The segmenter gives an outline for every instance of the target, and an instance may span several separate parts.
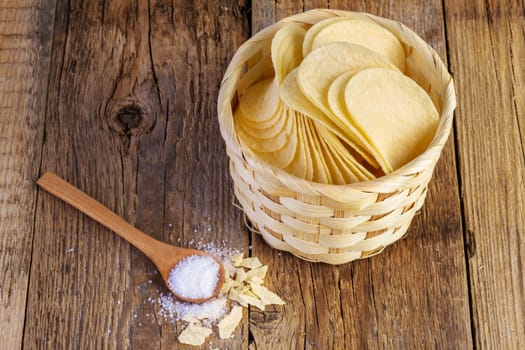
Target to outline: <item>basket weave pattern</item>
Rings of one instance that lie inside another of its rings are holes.
[[[218,100],[219,123],[230,161],[230,171],[233,181],[235,194],[251,224],[250,229],[261,234],[267,243],[274,248],[289,252],[303,259],[332,264],[340,264],[378,254],[387,246],[405,235],[415,214],[423,205],[429,181],[451,129],[455,104],[455,93],[452,79],[437,53],[412,31],[400,23],[363,13],[332,10],[312,10],[285,19],[259,32],[241,46],[232,59],[223,79]],[[392,173],[374,180],[346,185],[331,185],[316,183],[298,178],[259,160],[248,148],[242,146],[235,133],[233,115],[240,93],[262,77],[273,73],[267,71],[271,41],[275,33],[284,23],[291,22],[307,27],[321,20],[336,16],[343,16],[371,21],[380,25],[392,32],[404,45],[407,56],[407,66],[406,73],[427,91],[440,112],[440,122],[435,137],[425,152]]]

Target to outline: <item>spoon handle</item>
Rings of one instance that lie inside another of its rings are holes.
[[[114,232],[126,240],[140,250],[147,256],[156,263],[155,258],[156,254],[165,249],[166,244],[162,242],[158,241],[142,232],[131,225],[109,209],[96,200],[51,172],[46,172],[37,182],[40,187],[74,207],[80,211]]]

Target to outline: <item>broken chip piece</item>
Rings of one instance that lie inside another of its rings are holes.
[[[236,305],[233,307],[231,312],[224,319],[219,322],[218,327],[219,331],[219,335],[221,339],[225,339],[230,338],[233,332],[237,327],[242,319],[242,307]]]
[[[179,336],[178,339],[181,343],[191,345],[202,345],[205,341],[208,336],[212,333],[212,329],[203,326],[196,322],[193,322],[188,325]]]
[[[258,258],[256,257],[249,257],[251,258],[246,258],[242,259],[239,263],[239,267],[245,267],[249,269],[253,269],[262,266],[262,264]]]
[[[261,285],[257,284],[250,284],[251,289],[256,296],[261,300],[264,305],[270,305],[275,304],[280,305],[284,305],[285,303],[278,295],[271,291],[267,288]]]

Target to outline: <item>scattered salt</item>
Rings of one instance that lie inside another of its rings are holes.
[[[214,323],[223,317],[227,310],[227,301],[226,297],[222,296],[210,301],[201,304],[181,302],[171,295],[167,294],[167,295],[162,294],[158,299],[150,301],[153,303],[157,303],[160,307],[158,314],[169,321],[174,321],[188,319],[206,319],[209,323]]]
[[[181,260],[170,272],[168,279],[169,287],[179,296],[192,299],[207,298],[213,295],[218,283],[220,266],[212,257],[208,256],[192,255]]]
[[[214,322],[223,317],[226,311],[226,297],[222,297],[201,304],[187,303],[176,303],[176,309],[178,317],[185,319],[191,318],[200,320],[205,319],[209,321]]]

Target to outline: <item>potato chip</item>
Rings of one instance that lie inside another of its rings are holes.
[[[432,101],[426,92],[412,80],[401,73],[390,69],[373,68],[364,70],[358,73],[349,81],[345,91],[345,100],[348,111],[373,145],[390,164],[393,169],[397,169],[424,151],[434,137],[439,121],[439,115]]]
[[[246,90],[240,97],[238,109],[241,109],[242,115],[251,120],[258,122],[262,122],[272,118],[279,108],[280,103],[278,86],[275,84],[273,79],[267,79],[257,82]]]
[[[299,65],[303,58],[302,53],[302,44],[305,33],[305,29],[293,23],[288,23],[276,32],[271,44],[271,56],[277,82],[280,85],[289,72],[296,68]]]
[[[303,41],[303,57],[305,57],[312,51],[313,41],[316,35],[323,29],[327,26],[340,21],[344,21],[348,19],[344,17],[333,17],[317,22],[307,31]]]
[[[230,313],[222,320],[218,323],[219,334],[220,339],[226,339],[230,338],[232,334],[239,324],[242,319],[242,308],[236,305],[232,309]]]
[[[242,120],[245,124],[249,125],[251,128],[256,129],[266,129],[271,127],[278,123],[281,118],[281,114],[278,108],[272,117],[263,121],[255,121],[251,119],[243,114],[241,109],[237,107],[235,115],[238,120]]]
[[[347,18],[349,19],[336,21],[325,26],[313,37],[312,44],[312,50],[334,42],[347,42],[363,46],[374,51],[397,67],[400,71],[405,72],[406,58],[405,52],[400,42],[391,32],[377,24],[369,21]]]
[[[190,323],[181,333],[178,337],[178,339],[181,343],[191,345],[195,345],[195,346],[204,344],[206,339],[212,332],[211,328],[204,327],[197,323]]]
[[[305,118],[305,122],[307,138],[307,142],[310,148],[310,152],[313,162],[313,176],[312,180],[316,182],[321,183],[327,184],[332,182],[331,175],[326,163],[326,161],[320,149],[320,143],[312,120],[308,118]]]
[[[389,164],[373,146],[367,138],[365,133],[358,128],[358,124],[353,120],[352,116],[347,109],[344,97],[346,85],[347,85],[349,80],[355,75],[354,72],[347,72],[336,78],[332,83],[328,91],[328,105],[333,114],[350,134],[351,134],[358,144],[362,145],[366,150],[366,152],[372,156],[383,170],[386,173],[391,172],[392,170]]]
[[[303,115],[297,115],[299,121],[300,133],[300,145],[299,150],[303,151],[305,162],[304,176],[299,176],[309,181],[313,181],[314,170],[313,163],[313,157],[311,153],[307,131],[307,123],[306,125],[307,118]]]
[[[304,141],[305,137],[304,132],[304,126],[302,122],[302,118],[293,111],[292,112],[296,118],[297,130],[296,134],[297,140],[297,145],[293,160],[283,169],[291,174],[301,178],[306,178],[308,165],[311,164],[311,160],[307,159],[307,155],[306,146]]]
[[[325,128],[321,125],[317,124],[315,126],[315,131],[318,135],[319,141],[320,151],[325,160],[328,169],[330,173],[332,179],[332,183],[340,185],[348,183],[342,173],[340,167],[336,163],[334,158],[335,156],[329,148],[324,139],[321,135],[320,128]]]
[[[276,123],[269,127],[260,129],[251,125],[254,125],[241,116],[238,116],[237,122],[238,122],[245,133],[249,134],[252,138],[259,139],[276,139],[282,137],[280,134],[288,135],[292,126],[292,119],[288,118],[288,114],[286,110],[283,109],[282,104],[276,113],[279,114],[279,118],[277,118]]]

